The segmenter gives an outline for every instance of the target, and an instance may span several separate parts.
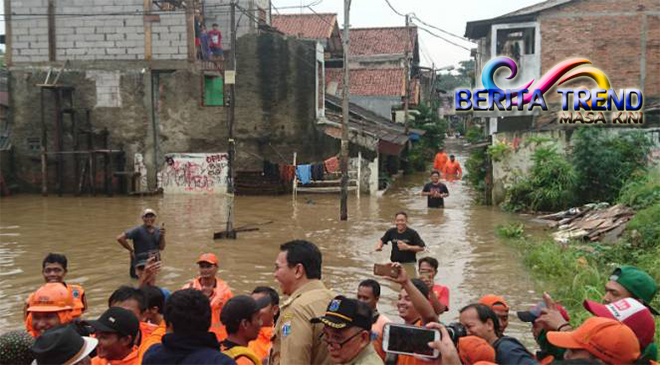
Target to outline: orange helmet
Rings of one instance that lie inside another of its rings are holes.
[[[73,298],[70,291],[61,283],[48,283],[44,285],[31,295],[27,311],[30,312],[57,312],[71,310],[74,308]]]

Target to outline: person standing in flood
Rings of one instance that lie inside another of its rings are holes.
[[[444,148],[441,148],[439,152],[435,155],[433,167],[435,171],[443,171],[446,164],[448,160],[448,156]]]
[[[432,208],[444,208],[444,198],[449,197],[449,192],[446,185],[440,181],[440,173],[437,171],[433,171],[431,174],[431,181],[424,186],[421,195],[427,197],[427,207]]]
[[[407,222],[408,217],[406,212],[399,212],[395,214],[395,227],[388,229],[376,246],[375,251],[382,251],[384,244],[392,243],[392,249],[390,257],[390,261],[400,263],[404,266],[411,277],[416,277],[417,270],[416,265],[416,253],[424,250],[426,246],[424,242],[419,235],[414,229],[408,227]]]
[[[444,175],[446,180],[450,181],[461,180],[462,178],[462,170],[459,162],[455,160],[455,155],[450,155],[449,161],[445,164],[444,169]]]
[[[146,208],[141,215],[143,221],[143,225],[138,226],[124,232],[117,237],[117,242],[130,252],[130,264],[129,273],[132,278],[137,279],[138,277],[135,271],[135,256],[142,253],[152,254],[160,254],[160,251],[164,250],[166,245],[164,224],[159,228],[155,226],[156,216],[156,212],[152,209]],[[129,239],[133,241],[133,248],[128,242]]]

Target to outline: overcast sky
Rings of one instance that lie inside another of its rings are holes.
[[[460,36],[464,35],[466,22],[470,21],[492,18],[526,6],[541,2],[541,0],[464,0],[460,1],[444,0],[389,0],[393,7],[400,13],[415,13],[420,19],[429,24]],[[404,18],[394,13],[388,6],[385,0],[353,0],[351,9],[350,22],[353,27],[405,26]],[[420,30],[420,57],[423,65],[430,66],[432,62],[438,67],[457,65],[459,61],[470,59],[469,51],[448,43],[425,32]],[[337,13],[340,27],[343,27],[343,0],[272,0],[273,7],[280,8],[296,6],[299,8],[280,9],[279,13],[312,13],[309,9],[299,7],[304,5],[318,3],[313,6],[314,11]],[[449,36],[427,26],[426,28],[454,42],[467,48],[475,47],[472,43]],[[4,34],[4,17],[0,17],[0,29]],[[4,2],[0,1],[0,10],[4,15]]]
[[[530,5],[542,2],[541,0],[464,0],[460,1],[444,0],[389,0],[392,6],[400,13],[415,13],[422,21],[460,36],[464,36],[466,23],[470,21],[492,18]],[[404,18],[394,13],[388,6],[385,0],[352,0],[350,23],[352,27],[405,26]],[[471,59],[469,51],[450,44],[427,33],[420,30],[420,57],[423,65],[430,66],[433,61],[437,67],[457,65],[459,61]],[[320,4],[313,6],[314,11],[337,13],[339,25],[343,28],[343,0],[321,0]],[[320,0],[272,0],[273,6],[277,8],[317,3]],[[452,41],[468,48],[473,48],[474,44],[443,34],[436,30],[426,27],[430,30]],[[279,13],[310,13],[310,9],[280,9]]]

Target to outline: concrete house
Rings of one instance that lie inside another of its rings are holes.
[[[515,60],[518,65],[518,76],[513,80],[505,80],[506,71],[497,75],[495,80],[501,89],[514,88],[530,80],[537,80],[559,62],[573,58],[587,58],[597,68],[605,73],[614,89],[638,88],[644,93],[643,124],[629,126],[646,131],[659,147],[652,157],[660,161],[660,2],[652,0],[549,0],[494,18],[468,22],[464,36],[478,42],[478,48],[474,51],[477,88],[481,87],[481,72],[486,62],[497,56],[507,56]],[[524,143],[530,138],[537,136],[552,137],[561,147],[570,147],[572,130],[581,125],[558,124],[558,95],[553,87],[546,95],[546,101],[554,106],[545,111],[502,112],[498,111],[474,113],[475,119],[481,118],[488,132],[492,137],[492,143],[507,143],[513,151],[506,160],[493,162],[492,197],[495,205],[503,200],[505,188],[515,174],[527,171],[530,166],[530,155],[533,151],[533,144]],[[595,87],[594,80],[578,79],[565,86],[571,88],[580,86]],[[617,133],[627,128],[623,125],[607,125],[612,133]]]
[[[324,51],[316,42],[286,38],[270,27],[270,0],[240,0],[236,10],[238,40],[236,74],[225,74],[225,64],[217,59],[208,60],[201,57],[197,39],[202,23],[209,29],[217,22],[222,32],[226,58],[229,45],[229,2],[222,0],[197,0],[184,2],[129,0],[25,0],[18,2],[6,2],[7,46],[11,113],[9,120],[10,137],[18,182],[28,191],[84,192],[102,186],[106,190],[129,184],[134,171],[141,171],[135,191],[156,188],[158,173],[171,162],[169,154],[212,153],[227,151],[227,105],[235,101],[227,99],[225,84],[236,83],[236,105],[237,167],[238,171],[261,169],[264,161],[298,152],[299,161],[319,160],[338,151],[338,144],[317,127],[316,120],[324,105],[318,94]],[[194,190],[202,179],[202,190],[225,182],[210,175],[192,179],[188,171],[172,181]],[[210,163],[198,166],[199,174],[219,173]]]

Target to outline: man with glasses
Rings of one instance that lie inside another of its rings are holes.
[[[370,336],[372,312],[370,307],[360,301],[342,296],[336,296],[329,304],[324,316],[311,319],[311,323],[324,323],[322,337],[327,346],[331,362],[335,364],[368,365],[382,365],[383,363],[371,344],[371,334]]]
[[[137,254],[145,253],[152,255],[158,255],[158,261],[160,261],[160,251],[165,250],[165,231],[164,224],[159,228],[155,226],[156,216],[156,212],[152,209],[147,208],[143,212],[141,216],[143,224],[126,231],[117,237],[117,241],[130,253],[130,277],[135,279],[139,278],[135,272],[135,258]],[[133,241],[133,248],[128,242],[129,239]]]

